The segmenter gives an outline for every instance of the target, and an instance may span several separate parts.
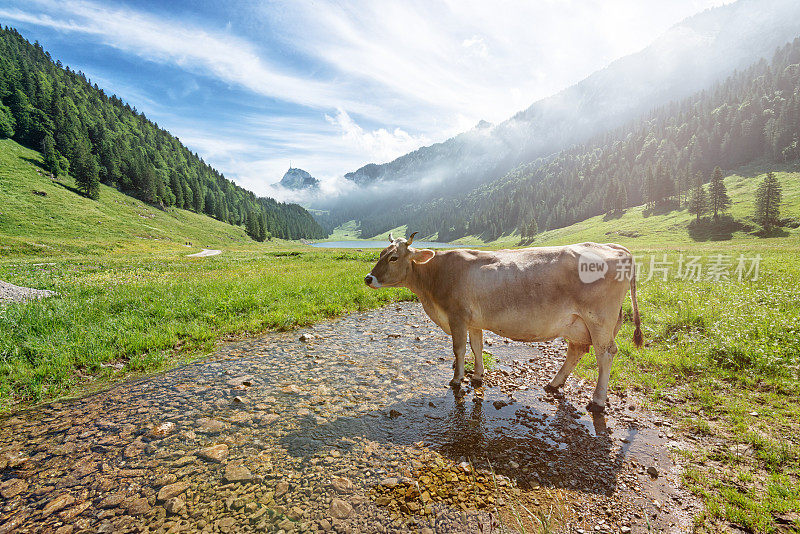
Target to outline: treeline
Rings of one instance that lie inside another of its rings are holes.
[[[800,158],[800,43],[799,39],[777,50],[770,64],[764,60],[689,98],[658,108],[647,116],[578,146],[521,166],[499,180],[481,187],[460,198],[436,201],[419,206],[402,206],[394,212],[381,214],[361,220],[362,236],[370,236],[403,224],[423,235],[438,233],[439,240],[449,240],[468,235],[480,235],[490,240],[519,229],[524,234],[566,226],[599,214],[641,204],[685,203],[698,178],[703,182],[710,181],[715,166],[731,169],[759,159],[781,162]]]
[[[253,238],[262,240],[272,236],[285,239],[320,238],[328,235],[305,209],[297,205],[281,203],[269,198],[258,198],[251,192],[236,185],[193,153],[176,138],[116,96],[109,96],[80,72],[74,72],[51,59],[38,43],[31,44],[13,28],[0,29],[0,137],[9,137],[20,143],[43,153],[45,166],[55,174],[72,174],[81,192],[91,198],[98,198],[100,182],[152,204],[167,207],[172,206],[205,214],[234,225],[244,225]]]

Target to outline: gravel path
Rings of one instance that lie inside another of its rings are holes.
[[[690,529],[694,502],[678,488],[679,472],[669,456],[672,436],[668,422],[644,410],[636,397],[611,395],[608,415],[593,418],[583,410],[593,386],[571,377],[562,398],[545,395],[542,388],[563,360],[563,345],[514,343],[490,335],[488,349],[500,363],[488,374],[485,387],[456,395],[446,386],[452,374],[449,340],[423,313],[418,303],[406,303],[348,316],[301,330],[222,345],[211,358],[78,400],[56,403],[0,418],[0,533],[17,532],[313,532],[370,533],[375,532],[468,533],[517,532],[521,520],[527,532],[542,532],[541,521],[550,522],[549,532],[684,532]]]
[[[222,253],[222,251],[221,250],[211,249],[202,249],[202,251],[197,253],[187,255],[187,257],[205,257],[214,256]]]
[[[19,286],[6,282],[0,280],[0,302],[22,302],[34,299],[40,299],[55,295],[54,291],[42,290]]]

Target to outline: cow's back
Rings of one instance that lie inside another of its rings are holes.
[[[519,338],[546,337],[574,315],[606,313],[606,306],[619,307],[629,284],[626,278],[619,279],[618,272],[624,272],[624,263],[632,261],[630,253],[622,246],[610,244],[583,243],[574,245],[503,250],[494,251],[452,250],[437,254],[438,258],[435,304],[444,311],[464,315],[466,320],[474,326]],[[605,274],[595,280],[580,271],[582,264],[593,261],[606,263]],[[521,324],[539,324],[540,333],[520,332]]]

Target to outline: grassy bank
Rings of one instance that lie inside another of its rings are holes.
[[[709,281],[663,280],[640,281],[637,290],[646,344],[642,350],[632,347],[632,325],[626,324],[618,338],[620,349],[612,370],[612,388],[638,390],[651,400],[653,407],[668,414],[677,422],[675,434],[689,445],[681,454],[687,465],[683,482],[705,503],[705,510],[697,520],[700,532],[716,532],[731,523],[755,532],[776,532],[785,521],[800,529],[796,514],[800,508],[800,384],[800,294],[798,290],[800,249],[795,242],[782,252],[741,242],[722,249],[703,251],[705,265],[717,253],[762,257],[759,281]],[[582,360],[577,372],[585,377],[596,378],[596,363],[592,354]],[[698,254],[695,248],[671,251],[667,258]],[[663,249],[641,249],[637,253],[663,258]]]
[[[350,311],[374,307],[411,296],[403,290],[371,291],[362,282],[374,259],[374,253],[299,250],[295,247],[277,245],[225,251],[222,255],[205,258],[186,258],[186,250],[155,249],[96,257],[10,259],[0,262],[0,279],[16,284],[55,290],[60,295],[40,302],[0,305],[0,406],[6,408],[17,401],[35,401],[69,392],[89,376],[104,379],[121,372],[105,364],[122,364],[122,373],[159,370],[182,359],[207,352],[221,338],[301,326]]]

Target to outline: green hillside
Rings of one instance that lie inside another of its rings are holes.
[[[50,56],[38,43],[30,43],[14,29],[0,27],[0,138],[11,138],[23,145],[43,152],[45,167],[55,175],[70,174],[77,180],[76,189],[86,196],[97,200],[105,190],[99,184],[106,184],[155,206],[174,207],[208,215],[220,221],[246,226],[249,235],[260,242],[270,236],[287,239],[320,238],[327,234],[300,205],[277,202],[273,198],[259,197],[237,185],[211,166],[172,135],[115,95],[109,96],[81,72],[75,72]]]
[[[733,219],[733,225],[724,225],[715,235],[707,217],[700,232],[690,232],[690,223],[694,218],[686,207],[649,210],[643,205],[630,208],[617,215],[599,215],[565,227],[540,233],[532,240],[522,241],[518,233],[502,236],[495,241],[486,242],[475,236],[469,236],[455,241],[466,246],[511,247],[527,244],[534,246],[556,245],[588,241],[620,243],[633,249],[667,245],[677,246],[704,243],[715,243],[719,246],[727,242],[752,241],[754,245],[758,243],[782,246],[788,242],[797,245],[800,241],[800,228],[790,228],[800,222],[800,164],[794,164],[774,173],[782,186],[781,217],[790,224],[781,228],[780,237],[761,238],[756,235],[757,227],[752,218],[755,191],[766,174],[765,168],[774,168],[774,164],[764,168],[755,166],[743,168],[723,180],[733,203],[728,213]]]
[[[176,208],[159,209],[134,198],[121,193],[112,187],[101,185],[101,195],[97,202],[80,195],[74,190],[74,181],[69,175],[51,179],[41,167],[41,154],[22,146],[11,140],[0,140],[0,256],[24,254],[49,256],[67,253],[90,253],[127,247],[137,243],[154,242],[180,245],[191,244],[194,250],[202,246],[220,246],[252,242],[241,227],[230,225],[207,216]]]

